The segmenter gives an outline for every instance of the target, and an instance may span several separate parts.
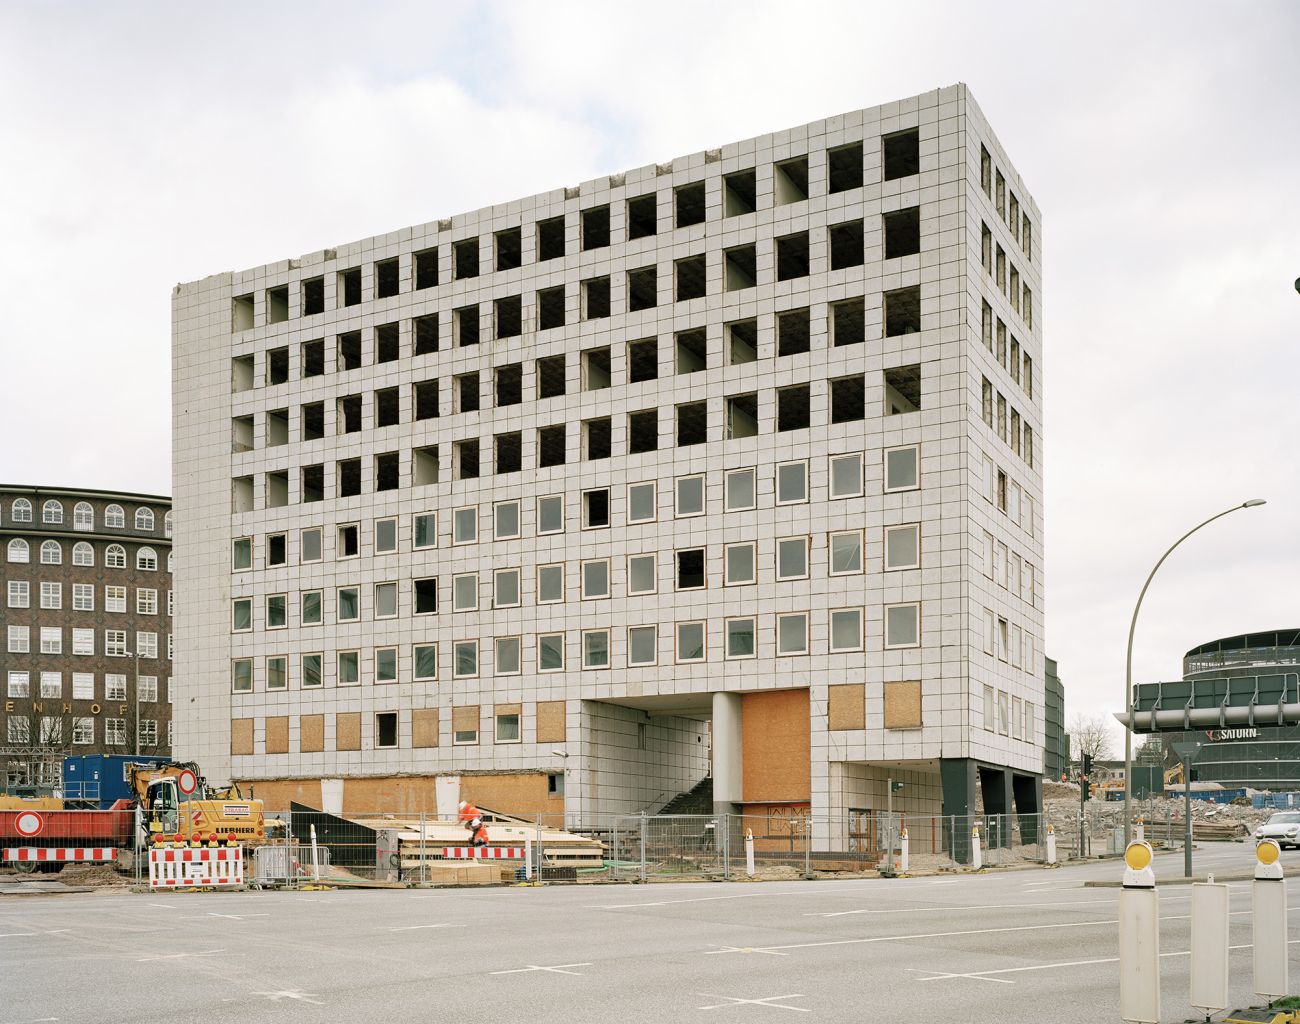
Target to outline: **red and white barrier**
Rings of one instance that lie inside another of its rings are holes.
[[[207,887],[243,884],[243,847],[203,848],[153,849],[149,850],[149,880],[151,888],[160,889],[164,888]]]
[[[51,863],[104,862],[113,861],[118,858],[118,850],[114,848],[74,847],[20,847],[3,849],[5,861],[20,862]]]
[[[524,847],[444,847],[443,856],[448,859],[525,859],[525,851]]]

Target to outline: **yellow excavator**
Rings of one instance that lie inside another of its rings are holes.
[[[162,764],[131,766],[130,783],[143,814],[149,840],[156,836],[206,840],[214,835],[223,840],[232,835],[242,845],[257,845],[267,841],[262,800],[244,799],[237,786],[218,789],[209,786],[194,762],[171,762]]]

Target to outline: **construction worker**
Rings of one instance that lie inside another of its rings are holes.
[[[478,808],[468,801],[462,801],[459,805],[458,819],[470,834],[470,846],[475,847],[486,846],[488,842],[487,829],[482,819],[482,815]]]

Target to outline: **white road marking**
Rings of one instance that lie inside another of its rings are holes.
[[[753,953],[761,953],[766,955],[781,956],[786,956],[788,954],[771,950],[746,947],[723,946],[711,952],[730,952]]]
[[[1041,907],[1082,906],[1096,905],[1098,906],[1115,904],[1118,900],[1103,898],[1078,901],[1072,901],[983,905],[971,905],[945,906],[910,908],[889,908],[885,909],[869,908],[832,912],[806,913],[802,916],[823,917],[828,918],[866,914],[933,913],[946,913],[952,911],[970,911],[1012,909],[1017,910]]]
[[[203,920],[206,918],[218,918],[242,921],[249,918],[270,916],[269,913],[258,913],[238,915],[232,914],[224,914],[213,912],[209,912],[205,915],[187,918],[190,920]]]
[[[269,1000],[277,1003],[283,999],[306,1002],[316,1005],[326,1005],[321,1001],[311,997],[317,994],[303,992],[299,990],[282,990],[274,992],[252,992],[253,995],[266,996]]]
[[[210,956],[225,952],[224,948],[214,950],[204,951],[189,953],[176,953],[136,959],[136,962],[148,962],[164,960],[169,960],[193,957],[199,957]]]
[[[929,981],[956,978],[967,978],[997,983],[1010,984],[1015,983],[1007,979],[985,977],[980,974],[958,974],[935,972],[924,969],[907,968],[910,973],[925,973],[931,975],[926,977],[914,979],[918,981]]]
[[[179,909],[178,905],[159,904],[155,903],[149,903],[148,906],[171,910],[174,909]]]
[[[772,897],[802,895],[809,895],[808,891],[778,891],[767,893],[762,892],[691,898],[624,904],[602,905],[589,905],[583,909],[620,909],[663,906],[675,904],[767,897]]]
[[[428,924],[412,926],[396,927],[388,929],[391,932],[399,932],[413,930],[418,930],[448,928],[454,928],[465,927],[459,924],[440,923],[442,924]]]
[[[518,973],[526,973],[534,971],[541,971],[578,976],[582,976],[581,972],[572,971],[565,968],[593,965],[589,962],[549,966],[528,965],[524,968],[489,972],[493,975],[502,975]]]
[[[705,993],[696,993],[707,998],[723,999],[727,1002],[712,1005],[697,1007],[700,1011],[744,1005],[756,1005],[789,1010],[797,1012],[811,1012],[810,1008],[784,1005],[781,1001],[790,999],[805,998],[800,994],[783,995],[758,999],[750,999],[717,995]]]
[[[37,935],[39,933],[0,933],[0,938],[9,937],[24,937]]]

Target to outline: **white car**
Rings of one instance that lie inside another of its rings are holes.
[[[1277,841],[1280,847],[1284,849],[1289,845],[1295,847],[1300,847],[1300,812],[1280,812],[1272,815],[1267,822],[1257,828],[1255,835],[1256,840],[1273,839]]]

